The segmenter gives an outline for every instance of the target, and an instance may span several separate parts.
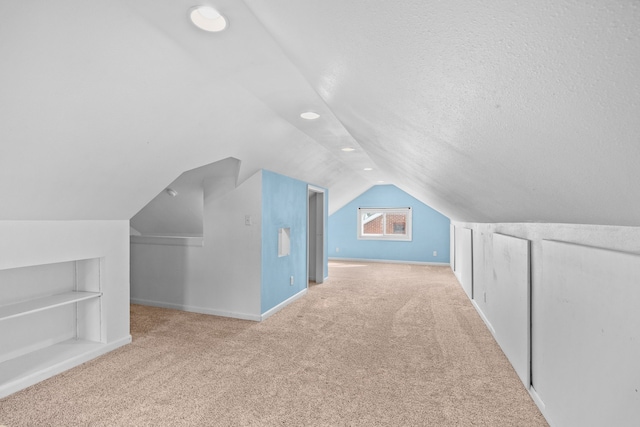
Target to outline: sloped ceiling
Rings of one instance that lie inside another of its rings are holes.
[[[159,194],[130,219],[130,226],[138,233],[145,235],[168,236],[174,235],[183,236],[203,236],[204,230],[204,209],[205,199],[215,199],[231,191],[236,188],[240,163],[238,159],[227,158],[183,173],[169,185],[167,189]],[[167,191],[172,190],[176,192],[172,195]]]
[[[455,220],[485,222],[537,221],[640,226],[640,76],[640,5],[636,0],[470,1],[405,0],[400,2],[352,0],[348,1],[225,0],[183,1],[122,0],[105,2],[3,0],[0,7],[0,219],[129,219],[183,172],[229,157],[241,159],[240,181],[261,167],[329,188],[331,212],[381,180],[392,183]],[[188,9],[197,4],[211,4],[230,20],[224,33],[207,34],[189,24]],[[300,112],[314,110],[322,117],[312,122],[299,118]],[[346,145],[357,149],[349,154],[339,150]]]

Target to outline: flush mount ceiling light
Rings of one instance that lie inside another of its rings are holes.
[[[200,7],[193,8],[190,13],[190,18],[194,25],[205,31],[212,32],[218,32],[224,30],[227,26],[227,20],[216,10],[209,6],[198,6]]]
[[[171,188],[166,188],[165,192],[172,197],[174,197],[178,195],[178,192],[175,190]]]
[[[355,149],[350,147],[347,147],[340,149],[345,152],[351,152],[355,151]]]
[[[307,120],[314,120],[320,117],[320,115],[314,112],[308,111],[310,112],[305,112],[299,115],[301,117]]]
[[[368,167],[363,169],[365,171],[371,171],[374,169],[369,167]]]

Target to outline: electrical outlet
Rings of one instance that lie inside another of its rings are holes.
[[[245,225],[247,226],[251,226],[252,224],[252,219],[251,215],[245,215]]]
[[[437,255],[437,251],[433,251],[433,256],[436,257]]]
[[[340,248],[338,247],[337,246],[335,251],[338,252],[340,251]]]
[[[290,276],[290,284],[291,286],[294,285],[294,276],[292,276],[294,275]]]

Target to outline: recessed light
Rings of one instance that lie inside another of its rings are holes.
[[[227,21],[218,11],[211,7],[207,6],[200,6],[193,9],[190,14],[190,18],[194,25],[205,31],[212,32],[218,32],[224,30],[227,26]]]
[[[369,167],[368,167],[363,169],[365,171],[371,171],[374,169]]]
[[[314,120],[320,117],[320,115],[314,112],[308,111],[310,112],[305,112],[299,115],[301,117],[307,120]]]
[[[355,151],[355,149],[350,147],[347,147],[340,149],[345,152],[351,152]]]

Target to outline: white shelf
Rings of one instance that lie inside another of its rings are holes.
[[[71,339],[27,354],[17,358],[0,363],[0,398],[47,378],[93,358],[103,353],[108,349],[106,344],[82,340]]]
[[[93,258],[38,265],[0,270],[0,398],[8,395],[94,358],[114,348],[112,344],[105,342],[101,296],[102,298],[101,258]]]
[[[0,306],[0,321],[60,306],[100,297],[103,293],[97,292],[71,291],[63,293],[12,304],[4,306]]]
[[[130,235],[130,244],[137,244],[159,245],[180,246],[187,246],[204,247],[204,238],[201,236],[154,236],[148,235],[144,236]]]

